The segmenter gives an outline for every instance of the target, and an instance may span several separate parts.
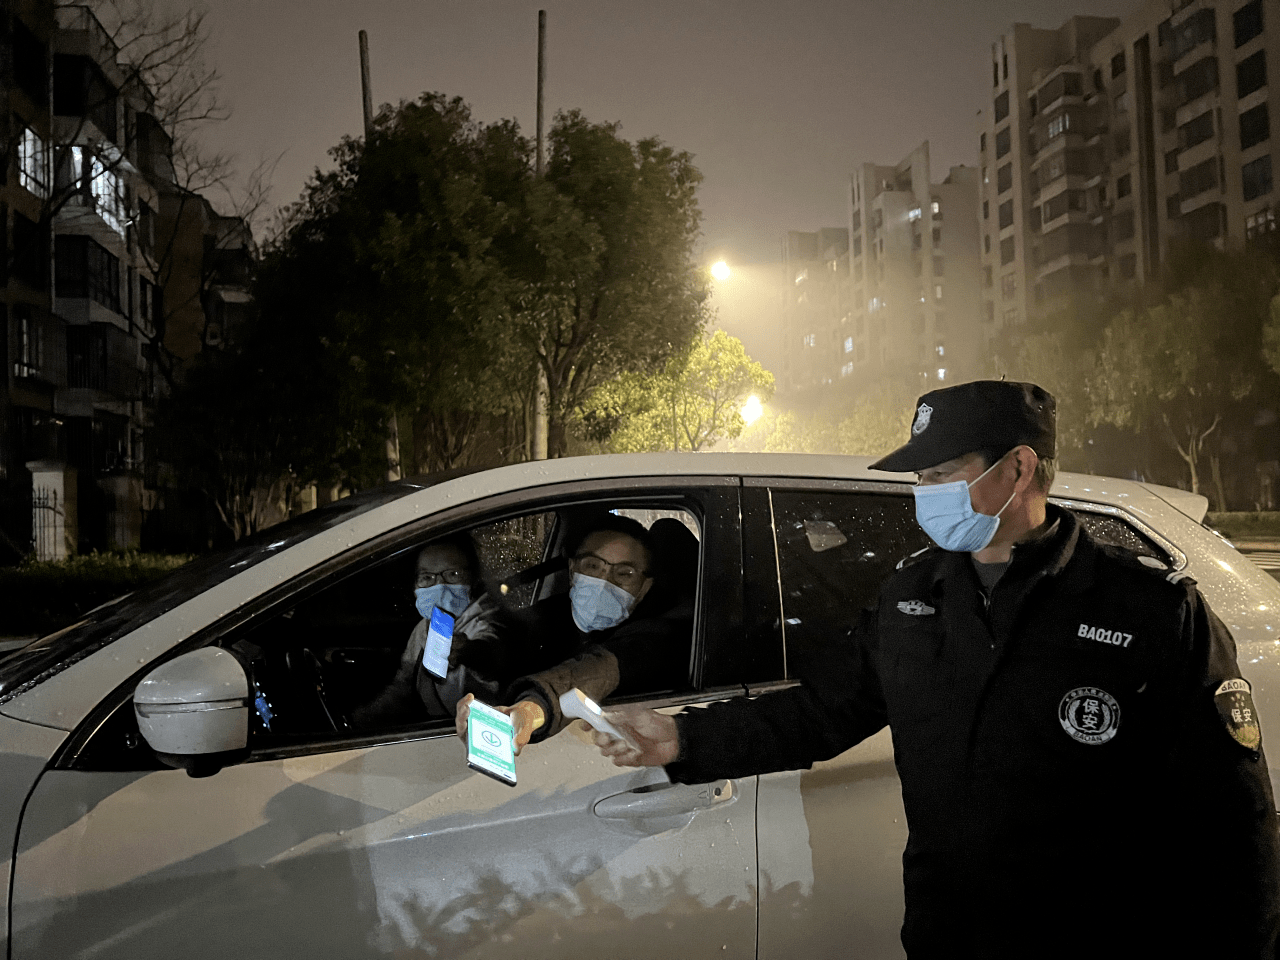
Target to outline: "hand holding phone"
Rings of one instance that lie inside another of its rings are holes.
[[[511,786],[516,786],[514,726],[510,717],[489,705],[474,699],[469,702],[469,712],[467,720],[467,761],[469,767]]]
[[[561,695],[559,701],[561,712],[565,716],[583,720],[598,731],[622,741],[630,746],[635,747],[634,742],[616,726],[607,720],[598,704],[579,689],[575,687]]]
[[[449,660],[454,634],[455,617],[438,607],[433,607],[431,614],[426,641],[423,650],[422,662],[425,669],[439,679],[445,679],[448,672]]]

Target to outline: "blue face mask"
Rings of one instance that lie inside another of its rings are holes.
[[[631,594],[607,580],[585,576],[576,572],[571,575],[570,597],[574,622],[582,632],[599,631],[615,627],[627,619],[636,601]]]
[[[969,489],[1002,461],[998,460],[981,475],[969,484],[961,480],[949,483],[917,486],[913,488],[917,520],[923,531],[943,549],[955,552],[977,552],[988,546],[994,537],[1000,522],[1000,515],[1012,500],[1013,492],[994,517],[979,513],[973,509]]]
[[[462,614],[470,604],[470,587],[465,584],[454,584],[441,583],[428,587],[415,589],[416,607],[420,615],[429,620],[433,607],[438,607],[456,618]]]

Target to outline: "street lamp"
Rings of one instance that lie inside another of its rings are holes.
[[[743,420],[747,426],[751,425],[763,415],[763,407],[761,401],[756,395],[752,394],[747,399],[742,406],[741,413]]]
[[[710,270],[713,278],[717,281],[722,282],[728,279],[732,275],[732,271],[724,260],[719,260],[711,266]]]

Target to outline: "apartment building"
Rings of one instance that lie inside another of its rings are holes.
[[[927,140],[896,165],[860,164],[851,177],[849,196],[849,267],[850,309],[834,342],[839,377],[853,394],[874,386],[886,378],[907,378],[922,391],[982,374],[985,342],[979,285],[978,170],[965,166],[951,167],[942,181],[933,181]]]
[[[840,355],[839,342],[847,327],[850,313],[848,280],[849,262],[849,236],[847,228],[833,227],[812,232],[790,231],[784,237],[782,247],[782,275],[779,290],[783,339],[782,370],[775,373],[779,394],[813,393],[815,389],[832,384],[839,375]]]
[[[1280,0],[1149,0],[1124,19],[1074,17],[1053,31],[1017,24],[993,43],[990,66],[992,100],[982,111],[979,135],[984,314],[995,327],[1052,319],[1074,309],[1087,309],[1101,295],[1157,277],[1172,245],[1183,239],[1226,245],[1276,230],[1266,63],[1280,55]]]
[[[205,270],[226,253],[203,232],[168,233],[160,215],[174,192],[171,144],[158,119],[154,98],[88,8],[55,6],[50,0],[22,0],[6,7],[0,39],[9,54],[0,82],[9,134],[9,166],[0,184],[9,266],[2,298],[6,350],[0,444],[0,534],[6,551],[20,553],[34,545],[40,556],[60,556],[78,549],[116,549],[140,546],[146,514],[157,505],[153,465],[145,458],[144,437],[152,405],[163,387],[157,364],[178,344],[207,336],[208,321],[164,309],[169,289],[195,285],[200,307],[244,296],[216,294]]]

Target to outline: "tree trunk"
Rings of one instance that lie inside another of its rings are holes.
[[[1228,510],[1226,495],[1221,470],[1221,459],[1219,454],[1211,454],[1210,460],[1211,475],[1217,498],[1217,511],[1224,512]]]

